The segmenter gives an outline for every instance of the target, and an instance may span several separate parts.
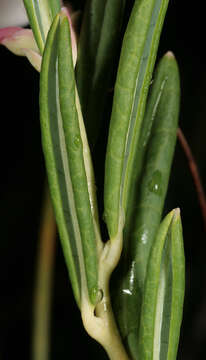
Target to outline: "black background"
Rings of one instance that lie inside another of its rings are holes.
[[[1,106],[0,125],[0,151],[1,173],[0,202],[0,347],[0,360],[10,360],[17,355],[23,360],[30,358],[30,348],[32,321],[32,301],[35,271],[35,264],[38,245],[37,240],[45,175],[44,163],[41,147],[38,102],[39,75],[24,58],[17,57],[1,46],[0,51],[0,102]],[[205,141],[206,127],[206,75],[204,2],[198,2],[198,6],[193,2],[171,0],[166,18],[159,49],[158,59],[169,49],[175,53],[180,69],[182,96],[181,101],[180,124],[192,148],[204,185],[206,181],[206,145]],[[169,209],[179,206],[181,210],[184,233],[186,264],[186,292],[184,314],[178,359],[185,360],[206,358],[206,263],[205,258],[206,236],[196,194],[185,157],[179,144],[177,143],[168,193],[167,205]],[[61,249],[58,241],[55,268],[55,275],[53,291],[52,320],[52,344],[51,359],[80,359],[83,352],[86,359],[108,359],[99,345],[89,338],[83,329],[79,312],[74,302]],[[83,7],[84,1],[73,1],[75,8]]]

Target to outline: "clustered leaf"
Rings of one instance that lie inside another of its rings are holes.
[[[180,95],[179,74],[176,61],[172,53],[168,52],[160,61],[154,75],[154,80],[150,91],[141,131],[140,139],[136,155],[136,166],[133,176],[128,200],[129,206],[127,210],[124,232],[124,247],[117,277],[118,286],[114,292],[114,305],[122,335],[132,352],[136,352],[137,345],[136,338],[138,331],[140,311],[149,254],[160,224],[169,178],[176,140],[177,125],[179,112],[179,101]],[[129,307],[130,311],[125,310]]]
[[[19,55],[26,55],[40,73],[40,116],[43,148],[51,196],[63,250],[75,298],[80,309],[84,326],[90,335],[102,344],[111,359],[170,360],[176,359],[184,295],[184,255],[180,214],[179,209],[173,210],[161,221],[175,146],[179,111],[180,88],[178,66],[173,54],[169,52],[161,59],[152,78],[160,37],[169,0],[135,0],[123,39],[115,85],[105,162],[104,207],[104,217],[110,239],[105,243],[101,238],[96,189],[90,147],[98,149],[98,138],[103,128],[109,88],[114,78],[121,41],[126,0],[90,0],[86,2],[80,34],[77,55],[77,39],[68,8],[61,8],[60,0],[24,0],[25,5],[32,30],[16,28],[0,30],[0,42]],[[110,277],[117,264],[117,268],[109,286]]]

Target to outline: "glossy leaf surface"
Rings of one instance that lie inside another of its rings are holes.
[[[149,360],[175,360],[176,358],[181,324],[184,295],[185,274],[184,261],[184,254],[181,223],[179,209],[177,209],[168,214],[160,226],[156,239],[152,247],[151,254],[149,259],[142,306],[139,334],[139,353],[140,359]]]
[[[139,317],[139,313],[147,263],[150,250],[158,229],[160,222],[168,184],[169,177],[176,139],[176,135],[179,110],[180,87],[179,82],[179,74],[177,64],[173,54],[167,53],[160,62],[155,73],[154,81],[150,92],[141,132],[139,144],[136,160],[137,164],[133,174],[134,177],[128,204],[129,208],[127,212],[124,233],[124,245],[122,257],[119,268],[118,279],[118,284],[114,293],[114,297],[115,310],[121,331],[123,337],[134,357],[137,352],[137,344]]]
[[[140,133],[141,125],[144,114],[145,104],[154,64],[162,26],[168,4],[168,0],[144,0],[135,2],[123,42],[114,95],[113,105],[106,159],[105,182],[105,190],[104,194],[105,208],[105,217],[110,237],[114,237],[117,232],[120,214],[121,211],[125,212],[133,168],[135,167],[134,161]]]
[[[34,33],[35,38],[39,48],[41,54],[43,53],[44,47],[46,40],[47,34],[53,20],[56,15],[60,10],[60,0],[24,0],[24,4],[26,9],[30,24]]]
[[[97,271],[97,261],[98,245],[100,246],[96,205],[93,174],[89,151],[77,95],[74,74],[69,24],[66,14],[62,13],[60,17],[56,17],[49,33],[43,58],[40,82],[40,102],[42,137],[43,147],[46,163],[51,195],[54,206],[58,227],[66,261],[69,271],[74,293],[78,304],[80,305],[82,292],[92,302],[96,302],[96,296],[98,276]]]
[[[133,243],[135,243],[135,237],[141,240],[136,244],[135,251],[137,255],[144,263],[138,277],[144,282],[145,271],[148,257],[151,245],[159,224],[163,207],[168,184],[170,171],[175,147],[179,113],[180,93],[179,71],[176,61],[172,53],[168,52],[162,59],[159,64],[156,71],[151,93],[148,102],[141,133],[140,147],[138,152],[140,163],[144,157],[144,162],[141,167],[141,172],[140,187],[136,194],[136,199],[128,196],[128,207],[132,207],[135,218],[135,223],[133,223]],[[128,227],[132,226],[131,216],[125,228],[125,236],[130,232]],[[151,128],[148,127],[151,122]]]
[[[78,49],[78,57],[76,73],[77,79],[77,84],[85,122],[90,143],[94,145],[97,139],[102,122],[104,118],[104,112],[105,102],[108,97],[109,86],[111,86],[111,78],[113,74],[117,55],[120,44],[120,35],[122,24],[125,5],[125,0],[88,0],[86,4],[79,42]]]

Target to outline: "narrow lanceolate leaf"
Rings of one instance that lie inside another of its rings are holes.
[[[164,220],[160,226],[156,239],[152,248],[148,264],[141,314],[139,334],[139,355],[140,359],[149,360],[176,360],[177,350],[181,325],[184,294],[185,271],[184,266],[184,253],[182,235],[182,230],[179,209],[175,209]]]
[[[30,24],[34,33],[35,38],[39,48],[41,55],[43,52],[45,43],[48,31],[55,16],[60,10],[60,0],[24,0],[24,4],[26,9]]]
[[[125,221],[124,238],[124,244],[122,256],[120,263],[121,276],[118,276],[119,281],[115,284],[114,299],[114,307],[121,331],[123,337],[134,358],[137,351],[137,342],[139,319],[139,312],[141,304],[142,294],[149,253],[160,223],[165,199],[176,140],[177,125],[179,112],[180,88],[178,67],[175,59],[172,53],[168,52],[161,60],[156,70],[148,101],[140,136],[136,157],[136,166],[134,167],[130,190],[131,192],[128,198],[128,204]]]
[[[128,237],[132,226],[132,246],[135,251],[135,258],[138,262],[138,274],[139,284],[143,284],[146,270],[147,262],[151,246],[160,222],[166,194],[167,190],[172,161],[175,147],[179,113],[180,95],[180,88],[179,73],[177,64],[173,54],[169,51],[161,60],[157,69],[149,100],[148,102],[141,134],[141,147],[138,152],[140,157],[144,158],[144,145],[142,142],[145,138],[149,121],[153,122],[148,142],[144,162],[141,169],[141,182],[139,182],[139,188],[135,199],[128,196],[128,207],[132,208],[135,221],[133,217],[133,223],[127,219],[125,230],[125,237]]]
[[[110,237],[114,237],[117,232],[120,214],[125,208],[130,187],[131,174],[135,165],[134,160],[138,142],[142,121],[144,114],[145,104],[154,64],[161,31],[168,3],[168,0],[137,0],[134,5],[126,32],[124,37],[117,78],[115,86],[113,105],[106,160],[105,181],[105,217]]]
[[[90,143],[94,145],[98,135],[101,124],[104,118],[105,103],[108,96],[108,91],[111,84],[111,80],[116,62],[116,58],[120,44],[120,35],[125,5],[126,0],[88,0],[85,9],[83,21],[80,36],[78,50],[78,57],[76,73],[78,89],[88,135]]]
[[[56,17],[49,33],[44,53],[40,81],[40,102],[42,137],[43,146],[52,200],[53,201],[58,227],[75,297],[79,306],[83,295],[91,302],[95,304],[96,298],[98,276],[97,269],[97,258],[100,245],[96,204],[93,174],[88,146],[77,95],[75,83],[69,25],[67,16],[63,13]]]

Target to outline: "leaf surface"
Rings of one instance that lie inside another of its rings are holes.
[[[173,54],[167,53],[160,62],[155,73],[154,80],[150,93],[144,118],[142,125],[139,143],[136,156],[136,167],[134,168],[130,191],[128,198],[128,206],[125,219],[124,238],[124,246],[114,291],[114,307],[121,331],[123,337],[134,358],[137,351],[137,343],[139,320],[139,314],[149,253],[160,223],[165,199],[176,140],[177,125],[179,112],[180,88],[178,67]]]
[[[94,179],[90,155],[76,89],[73,65],[69,23],[66,14],[62,13],[56,17],[49,33],[44,53],[40,82],[40,109],[43,147],[52,199],[65,258],[69,272],[74,294],[77,302],[80,306],[82,293],[92,304],[96,301],[98,277],[98,252],[101,247],[95,193]]]
[[[126,210],[127,198],[130,190],[130,186],[133,169],[135,165],[134,161],[137,148],[142,121],[144,114],[146,99],[155,60],[161,31],[168,3],[168,0],[144,0],[135,2],[124,38],[115,88],[112,113],[109,134],[106,159],[104,200],[105,212],[104,216],[106,221],[110,237],[114,237],[118,230],[119,219],[121,212]]]
[[[175,209],[164,220],[160,226],[156,239],[152,247],[151,254],[149,259],[142,306],[139,334],[139,355],[141,359],[150,360],[175,360],[177,355],[177,351],[180,329],[182,318],[182,311],[183,307],[185,279],[184,254],[181,223],[179,209]]]
[[[30,24],[34,33],[35,38],[39,48],[41,54],[43,53],[44,47],[46,40],[47,34],[53,20],[56,15],[60,10],[60,1],[58,0],[24,0],[24,4],[26,9]]]

